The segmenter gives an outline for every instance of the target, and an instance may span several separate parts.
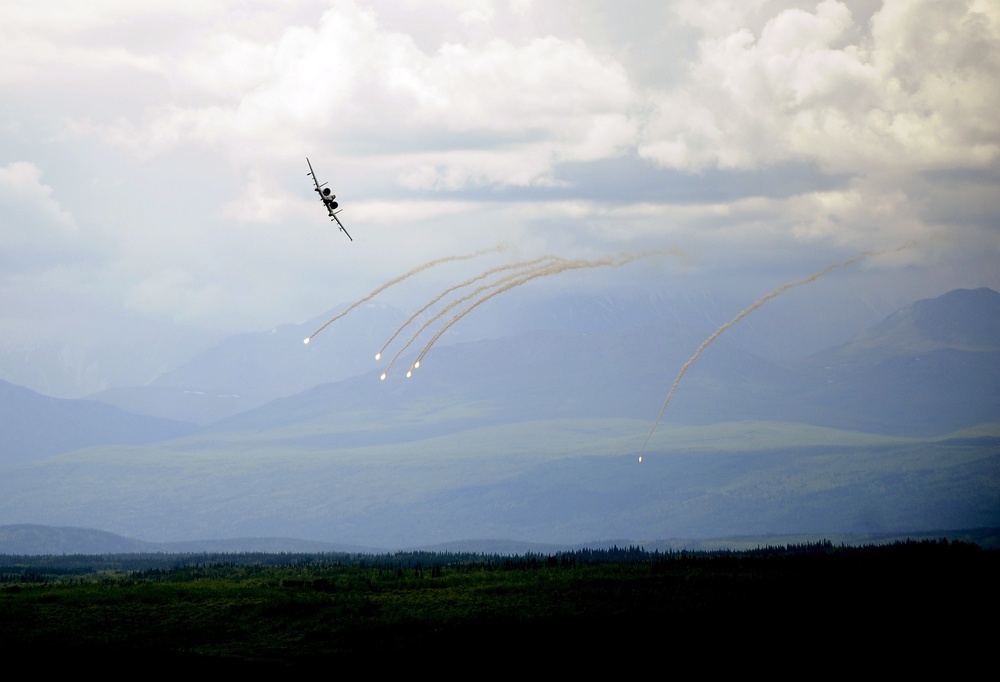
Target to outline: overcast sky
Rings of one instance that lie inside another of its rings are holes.
[[[760,294],[866,250],[914,245],[837,274],[837,286],[891,289],[903,302],[960,287],[1000,286],[1000,5],[993,0],[772,0],[399,0],[35,1],[4,0],[0,13],[0,345],[21,349],[45,339],[118,333],[129,318],[229,333],[263,328],[320,314],[427,260],[505,244],[511,249],[488,264],[543,255],[593,257],[651,248],[681,248],[685,258],[665,257],[652,265],[570,278],[562,286],[689,286]],[[306,156],[340,199],[353,243],[332,229],[306,175]],[[386,296],[401,308],[420,303],[440,288],[433,276]]]

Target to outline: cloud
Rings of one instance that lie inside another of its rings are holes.
[[[77,236],[76,222],[72,214],[63,210],[53,196],[53,188],[41,182],[42,171],[31,162],[17,161],[0,167],[0,248],[2,252],[2,262],[6,270],[28,270],[38,268],[48,268],[64,259],[68,250],[75,244]]]
[[[247,329],[306,317],[362,293],[423,260],[507,241],[526,259],[546,253],[592,257],[617,250],[679,245],[707,277],[737,279],[800,273],[804,258],[817,265],[914,238],[933,240],[954,274],[939,280],[994,285],[998,275],[961,266],[964,253],[995,264],[997,251],[998,29],[996,2],[757,0],[578,2],[362,0],[192,3],[58,0],[44,7],[16,0],[0,5],[0,83],[7,97],[0,114],[2,251],[26,276],[0,292],[12,300],[49,287],[54,299],[82,293],[111,307],[226,329]],[[306,175],[305,156],[339,196],[353,244],[331,227]]]
[[[681,21],[696,27],[706,36],[727,35],[747,26],[764,7],[769,4],[769,0],[679,0],[674,7],[677,18]]]
[[[388,29],[371,7],[346,0],[330,7],[312,25],[292,24],[262,39],[258,32],[239,33],[220,23],[224,17],[209,15],[174,18],[158,46],[115,44],[95,50],[117,55],[116,68],[135,68],[134,78],[151,77],[166,84],[165,97],[150,94],[139,115],[118,116],[111,120],[77,119],[72,128],[77,134],[97,135],[105,142],[131,149],[147,157],[190,143],[218,148],[237,158],[284,157],[291,150],[321,145],[338,155],[373,154],[388,157],[413,151],[392,146],[399,137],[432,141],[417,164],[423,171],[407,174],[405,184],[451,189],[465,185],[546,183],[554,162],[612,157],[633,146],[638,124],[632,109],[640,100],[623,65],[584,41],[547,35],[513,39],[501,37],[441,43],[432,51],[422,50],[410,35]],[[438,9],[458,12],[462,23],[489,24],[493,5],[442,2]],[[102,71],[107,66],[91,53],[74,68]],[[181,45],[175,30],[186,22],[193,25],[189,40]],[[366,147],[353,140],[372,140]],[[511,7],[524,13],[526,4]]]
[[[221,213],[223,217],[245,222],[275,223],[291,213],[305,213],[297,205],[299,199],[286,192],[269,186],[259,173],[251,172],[249,181],[242,184],[234,198],[221,207]]]
[[[835,0],[823,0],[811,11],[788,9],[771,18],[757,35],[745,28],[702,39],[684,85],[651,95],[653,113],[643,129],[639,153],[665,166],[693,171],[709,167],[754,168],[791,160],[811,161],[832,172],[862,172],[890,168],[922,169],[955,166],[983,166],[1000,157],[1000,124],[995,114],[1000,106],[1000,88],[995,87],[1000,64],[1000,9],[993,3],[940,0],[888,0],[872,19],[870,34],[863,39],[847,6]]]
[[[489,185],[551,185],[554,164],[611,158],[633,150],[665,167],[696,173],[707,168],[752,169],[780,163],[813,163],[830,172],[853,173],[891,167],[917,169],[987,165],[1000,157],[1000,129],[995,112],[1000,104],[1000,9],[986,0],[887,0],[868,22],[844,2],[824,0],[774,12],[775,2],[676,2],[678,23],[702,34],[691,54],[677,30],[669,34],[629,18],[634,37],[598,28],[608,16],[591,11],[593,28],[582,18],[556,23],[559,13],[530,2],[380,1],[342,0],[323,9],[313,3],[180,5],[103,2],[100,14],[67,7],[44,13],[23,2],[4,10],[14,44],[0,49],[8,66],[0,77],[11,88],[69,88],[84,83],[113,97],[122,111],[112,117],[84,105],[71,130],[151,156],[191,143],[218,149],[247,165],[287,156],[289,149],[316,149],[341,160],[368,154],[387,160],[382,172],[406,156],[408,169],[396,177],[403,187],[446,190]],[[398,22],[398,15],[416,21],[428,13],[442,27],[431,42]],[[649,81],[658,69],[663,81]]]
[[[495,3],[491,0],[401,0],[404,6],[416,7],[419,11],[426,11],[427,6],[440,6],[458,14],[460,21],[467,24],[488,23],[494,19],[496,12]]]
[[[227,294],[221,287],[201,281],[188,271],[180,268],[168,268],[147,274],[131,289],[125,301],[126,307],[145,314],[168,317],[178,320],[189,320],[210,317],[226,304]]]
[[[26,230],[9,229],[19,223],[18,219],[13,217],[11,211],[17,212],[25,218],[25,228],[37,231],[49,232],[63,236],[69,236],[76,228],[72,214],[62,210],[52,196],[53,188],[41,182],[42,171],[32,163],[20,161],[10,163],[0,169],[0,200],[4,205],[5,225],[9,228],[3,231],[8,237],[17,234],[24,234]]]

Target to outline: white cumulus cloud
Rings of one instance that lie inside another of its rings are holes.
[[[709,167],[748,169],[785,161],[808,161],[835,172],[857,172],[890,167],[926,168],[985,165],[1000,156],[1000,121],[994,113],[1000,108],[1000,7],[993,3],[944,0],[887,0],[871,21],[870,31],[860,31],[848,7],[837,0],[823,0],[813,10],[787,9],[768,20],[758,35],[746,28],[702,39],[686,84],[652,95],[654,113],[643,130],[639,152],[665,166],[693,170]]]

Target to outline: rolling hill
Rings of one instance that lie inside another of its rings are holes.
[[[192,433],[196,429],[193,424],[134,414],[96,401],[53,398],[0,380],[0,462],[5,464],[27,461],[58,453],[104,444],[143,444],[175,438]]]

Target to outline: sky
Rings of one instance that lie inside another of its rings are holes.
[[[33,389],[68,395],[104,387],[116,377],[87,367],[94,346],[116,348],[124,359],[138,343],[159,345],[161,370],[213,337],[311,319],[428,260],[505,245],[504,253],[385,292],[387,303],[412,309],[463,272],[545,254],[588,259],[648,249],[679,249],[645,266],[569,276],[531,289],[710,290],[746,295],[748,303],[778,286],[870,249],[889,251],[837,274],[828,286],[851,292],[873,291],[896,305],[961,287],[1000,286],[1000,5],[992,0],[698,0],[422,0],[279,0],[34,2],[7,0],[0,7],[0,354],[0,378],[19,379],[11,358],[63,363],[79,374],[73,386],[35,379]],[[353,243],[332,228],[307,176],[306,157],[338,196]]]

